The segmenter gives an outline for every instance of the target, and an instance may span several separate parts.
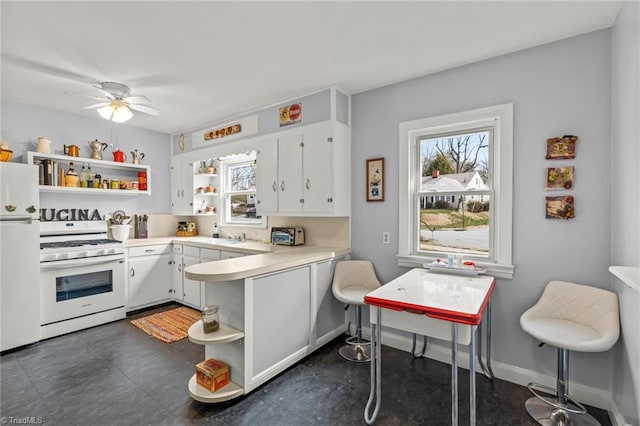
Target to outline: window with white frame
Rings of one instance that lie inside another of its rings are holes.
[[[399,175],[399,249],[398,258],[400,266],[418,266],[452,254],[473,262],[495,276],[511,278],[513,273],[512,256],[512,179],[513,143],[513,104],[506,104],[497,106],[400,123],[400,169],[407,171]]]
[[[263,227],[266,226],[266,217],[256,215],[256,208],[255,204],[256,196],[256,176],[255,153],[229,156],[220,159],[221,172],[222,178],[221,187],[222,191],[221,196],[222,224],[227,225],[259,226]]]

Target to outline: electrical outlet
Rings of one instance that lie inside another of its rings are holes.
[[[390,244],[390,232],[383,232],[382,235],[382,243],[385,244]]]

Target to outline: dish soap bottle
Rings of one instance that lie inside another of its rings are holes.
[[[219,238],[219,230],[217,224],[218,223],[214,223],[212,238]]]

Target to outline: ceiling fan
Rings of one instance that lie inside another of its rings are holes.
[[[156,116],[159,115],[159,111],[145,104],[152,102],[146,96],[138,95],[131,95],[130,88],[122,83],[112,82],[104,82],[92,85],[102,93],[102,96],[74,93],[71,93],[75,95],[100,100],[101,102],[84,107],[84,109],[97,109],[97,111],[103,118],[120,123],[129,120],[133,115],[132,110],[137,111]]]

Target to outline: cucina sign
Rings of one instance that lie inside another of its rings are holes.
[[[87,209],[78,209],[74,208],[68,209],[54,209],[56,208],[46,209],[40,209],[40,217],[41,221],[71,221],[104,220],[96,208],[91,212]]]

